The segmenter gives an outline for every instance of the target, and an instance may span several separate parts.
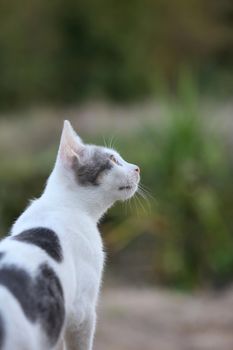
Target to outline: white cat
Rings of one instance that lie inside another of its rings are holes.
[[[140,176],[138,167],[125,161],[115,150],[97,146],[84,144],[72,128],[69,122],[65,121],[56,162],[43,193],[39,199],[34,200],[18,219],[13,226],[10,236],[0,242],[0,350],[45,350],[49,349],[58,350],[92,350],[96,319],[96,305],[100,286],[104,260],[104,255],[101,237],[97,227],[98,221],[110,206],[118,200],[125,200],[131,197],[137,190]]]

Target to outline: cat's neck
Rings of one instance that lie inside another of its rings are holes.
[[[97,198],[95,191],[87,191],[80,186],[80,187],[75,186],[75,190],[73,190],[73,186],[68,182],[64,181],[54,172],[50,175],[45,190],[41,197],[52,207],[63,210],[63,209],[72,211],[74,215],[78,212],[89,216],[93,221],[98,222],[104,214],[113,204],[104,194],[99,194]]]

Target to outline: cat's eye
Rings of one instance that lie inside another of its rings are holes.
[[[120,165],[121,165],[114,155],[110,155],[110,157],[109,157],[115,164]]]

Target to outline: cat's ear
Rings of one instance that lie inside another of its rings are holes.
[[[82,154],[84,149],[84,145],[81,139],[74,130],[71,124],[68,120],[65,120],[62,132],[59,149],[58,152],[58,159],[66,166],[72,166],[75,159],[79,159],[80,158]]]

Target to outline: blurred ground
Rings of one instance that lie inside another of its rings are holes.
[[[101,296],[99,311],[99,318],[95,343],[95,350],[198,350],[233,350],[233,290],[219,294],[184,295],[161,290],[120,288],[122,289],[108,289],[104,290]]]

